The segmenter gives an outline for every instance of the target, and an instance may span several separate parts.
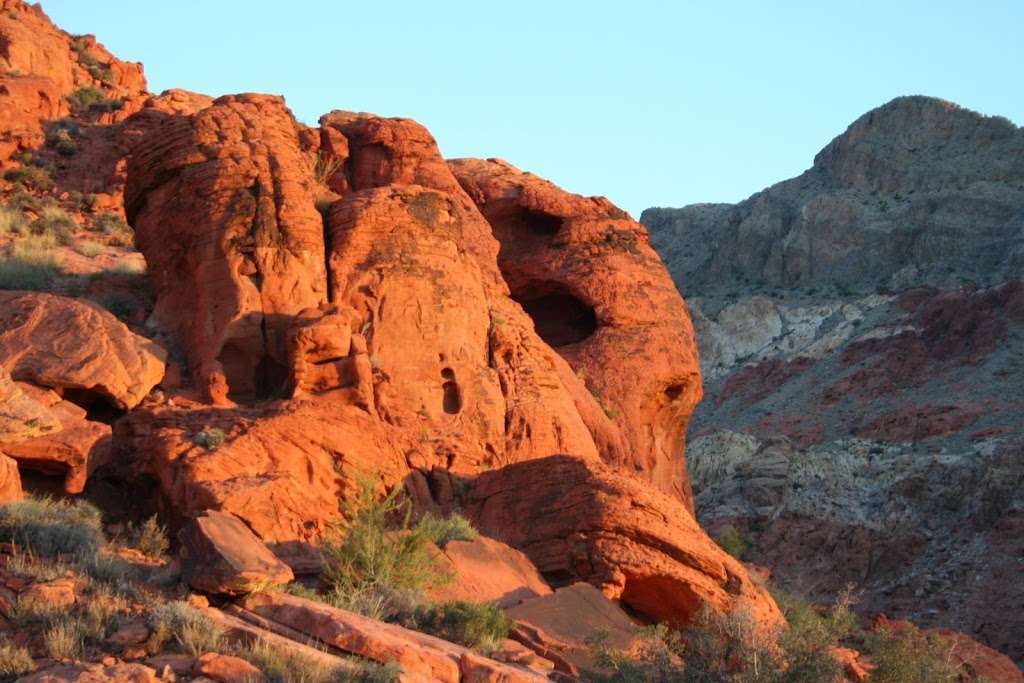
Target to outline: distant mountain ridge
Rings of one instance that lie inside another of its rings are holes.
[[[987,117],[934,97],[900,97],[863,115],[815,156],[814,166],[799,176],[774,185],[737,204],[697,204],[677,209],[649,208],[640,219],[650,230],[653,244],[670,267],[684,296],[705,296],[749,287],[853,290],[864,293],[918,284],[951,285],[967,282],[990,285],[1024,270],[1024,130],[1003,117]]]
[[[735,525],[752,543],[748,559],[769,567],[780,586],[828,601],[849,582],[862,591],[860,606],[866,613],[881,611],[928,625],[950,624],[1023,661],[1024,645],[1024,428],[1024,131],[1002,117],[986,117],[936,98],[903,96],[860,117],[816,156],[812,169],[774,185],[737,204],[697,204],[678,209],[648,209],[640,217],[690,307],[706,390],[688,431],[687,458],[699,520],[712,531]]]

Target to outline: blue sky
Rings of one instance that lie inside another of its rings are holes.
[[[522,0],[507,2],[296,0],[289,1],[183,0],[157,3],[128,0],[43,0],[43,7],[60,26],[73,33],[95,33],[119,58],[144,62],[151,90],[179,87],[215,95],[248,91],[283,94],[299,119],[311,124],[332,108],[415,118],[430,128],[446,157],[499,156],[581,194],[603,194],[636,216],[646,207],[737,200],[810,167],[814,154],[859,115],[901,94],[925,94],[945,98],[986,114],[999,114],[1024,124],[1024,3],[1020,0],[897,2],[709,2]]]

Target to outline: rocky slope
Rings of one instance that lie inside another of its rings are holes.
[[[463,512],[490,537],[490,570],[509,564],[507,582],[470,573],[464,594],[525,604],[521,638],[550,665],[570,675],[589,629],[612,623],[630,646],[638,623],[664,621],[685,627],[701,609],[749,615],[765,633],[783,625],[782,615],[765,588],[696,525],[682,437],[703,390],[690,315],[642,226],[603,198],[582,198],[500,160],[443,160],[430,133],[416,122],[334,110],[312,128],[298,124],[280,96],[244,94],[214,98],[178,91],[150,95],[140,65],[119,62],[91,37],[69,35],[54,27],[37,5],[1,0],[0,53],[8,72],[0,86],[3,219],[0,235],[0,486],[5,503],[38,493],[87,498],[100,505],[113,532],[154,513],[177,535],[180,558],[142,590],[163,593],[162,579],[219,597],[208,615],[242,640],[285,635],[291,649],[311,638],[332,652],[403,665],[408,680],[538,680],[548,673],[485,658],[449,642],[283,595],[238,602],[239,595],[321,571],[320,547],[367,479],[380,494],[402,489],[417,514]],[[45,566],[27,578],[22,548],[0,546],[0,578],[11,594],[0,606],[0,630],[36,654],[44,634],[23,628],[19,593],[44,583]],[[595,623],[582,618],[552,644],[543,616],[564,607],[595,610]],[[59,680],[109,680],[127,674],[94,652],[95,666],[51,673]],[[85,563],[67,581],[90,593],[96,567]],[[126,661],[141,658],[138,641],[105,645]],[[187,666],[188,678],[211,677],[201,657]],[[446,554],[456,573],[482,560]]]
[[[1024,566],[1024,436],[1020,428],[1024,390],[1024,131],[1003,118],[984,117],[938,99],[902,97],[862,116],[818,154],[811,169],[734,205],[698,205],[677,209],[648,209],[641,218],[687,299],[695,324],[707,396],[693,416],[687,449],[699,520],[713,529],[735,524],[753,541],[747,558],[768,565],[780,584],[824,598],[851,582],[863,590],[862,609],[909,617],[920,623],[956,627],[1022,660],[1024,591],[1020,579]]]

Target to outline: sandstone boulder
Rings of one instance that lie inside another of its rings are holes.
[[[194,379],[209,398],[220,402],[282,394],[288,382],[285,333],[295,313],[326,301],[323,224],[310,187],[311,163],[300,151],[297,125],[280,97],[242,95],[222,98],[192,116],[170,116],[146,137],[129,160],[125,209],[159,295],[155,317],[170,332],[187,355]]]
[[[96,305],[64,297],[41,293],[2,291],[0,295],[0,364],[16,379],[55,389],[68,399],[85,405],[100,398],[123,410],[134,408],[163,377],[166,352],[156,344],[133,333],[115,317]]]
[[[570,672],[593,666],[588,640],[600,632],[607,635],[606,646],[612,650],[629,651],[633,649],[639,628],[623,610],[591,584],[577,583],[559,589],[549,595],[532,599],[506,610],[507,615],[517,621],[517,635],[530,647],[543,656],[551,656],[552,652],[558,653],[560,659],[571,663]]]
[[[0,443],[22,440],[61,429],[60,420],[44,405],[25,393],[11,377],[8,371],[0,365]]]
[[[4,503],[19,500],[25,495],[21,485],[21,477],[15,460],[5,455],[0,454],[0,503]]]
[[[215,653],[208,653],[199,657],[196,663],[194,673],[222,683],[261,683],[266,680],[261,671],[245,660],[238,657]]]
[[[549,182],[497,160],[462,159],[449,162],[455,176],[489,222],[501,247],[497,260],[512,297],[530,316],[540,337],[568,362],[605,415],[583,413],[606,462],[640,474],[664,491],[683,499],[692,510],[692,494],[686,477],[683,444],[688,418],[703,394],[692,324],[669,274],[650,245],[645,229],[604,198],[586,198],[568,193]],[[615,426],[606,430],[603,417]]]
[[[466,512],[481,531],[523,550],[544,575],[564,582],[582,580],[599,587],[607,597],[618,600],[651,621],[685,626],[693,615],[705,605],[718,612],[746,611],[760,626],[773,627],[782,622],[782,615],[766,591],[751,580],[742,564],[724,552],[705,533],[678,499],[650,488],[639,479],[602,465],[566,455],[515,464],[480,476],[467,494]]]
[[[432,591],[430,596],[437,601],[450,600],[463,600],[473,602],[496,602],[503,607],[511,607],[526,600],[550,594],[552,590],[540,575],[536,568],[522,552],[483,535],[469,541],[456,540],[448,542],[443,550],[441,561],[445,569],[454,578],[450,584]]]
[[[64,476],[64,492],[71,494],[82,492],[91,473],[109,460],[112,444],[112,430],[109,424],[88,420],[86,409],[63,399],[53,391],[41,389],[32,385],[21,383],[20,388],[59,421],[60,429],[22,440],[0,443],[0,452],[18,461],[21,467],[53,476]]]
[[[62,664],[47,668],[20,679],[24,683],[158,683],[160,680],[153,669],[140,664],[118,663],[110,665],[81,663],[83,664]]]
[[[432,636],[374,620],[323,604],[280,593],[258,593],[245,597],[242,607],[257,616],[288,627],[340,650],[380,662],[397,662],[407,674],[422,677],[418,680],[448,681],[452,682],[498,680],[510,683],[547,680],[543,675],[523,667],[502,663],[476,655],[466,648]]]
[[[185,581],[195,589],[210,593],[238,595],[286,584],[294,578],[292,570],[278,559],[240,519],[228,513],[211,510],[194,517],[180,532],[183,558],[182,574]]]

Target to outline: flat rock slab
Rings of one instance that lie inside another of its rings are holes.
[[[570,586],[557,589],[554,593],[524,602],[505,611],[510,618],[533,627],[529,647],[542,649],[544,655],[549,655],[552,650],[577,666],[589,666],[589,648],[585,641],[599,631],[609,634],[607,644],[610,649],[629,650],[634,643],[638,627],[621,608],[590,584],[577,583]]]
[[[288,583],[294,576],[291,569],[274,555],[241,520],[229,513],[207,510],[192,520],[182,529],[179,536],[183,546],[183,577],[189,585],[198,590],[217,594],[240,595]]]
[[[503,608],[511,607],[529,599],[551,594],[552,590],[524,553],[494,539],[482,536],[469,541],[451,541],[445,546],[443,554],[447,561],[447,569],[453,574],[453,582],[431,593],[435,600],[463,600],[473,602],[496,602]]]

